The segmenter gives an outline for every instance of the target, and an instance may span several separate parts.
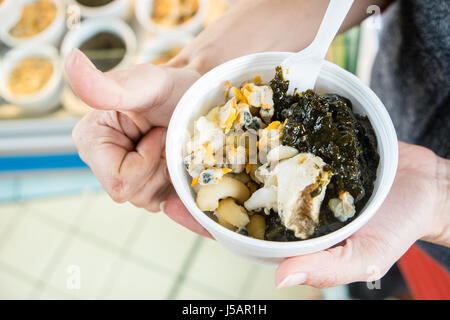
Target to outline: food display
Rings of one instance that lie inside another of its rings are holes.
[[[14,67],[9,76],[8,83],[9,89],[13,94],[20,95],[27,95],[35,93],[42,89],[50,80],[54,71],[53,64],[50,59],[38,57],[30,57],[22,60]]]
[[[75,1],[79,3],[82,5],[89,7],[97,7],[101,6],[106,5],[114,1],[115,0],[77,0]]]
[[[331,93],[321,95],[311,90],[291,95],[287,94],[288,82],[283,78],[281,68],[277,67],[275,78],[264,84],[259,77],[238,86],[225,82],[225,103],[214,107],[205,115],[198,118],[194,124],[194,130],[185,147],[184,165],[192,180],[192,187],[196,193],[196,202],[199,209],[223,226],[238,233],[260,239],[275,241],[292,241],[308,239],[326,234],[338,229],[356,217],[372,194],[379,158],[377,151],[377,141],[368,118],[353,113],[351,102],[344,97]]]
[[[105,17],[101,19],[83,17],[83,11],[72,10],[70,6],[80,5],[80,10],[87,8],[98,9],[101,15],[102,7],[112,5],[119,0],[78,0],[72,1],[30,0],[21,2],[14,6],[16,18],[0,33],[0,47],[0,60],[10,51],[17,47],[32,41],[33,46],[51,45],[60,50],[60,57],[56,57],[52,62],[60,64],[66,53],[62,54],[62,45],[70,33],[74,35],[70,44],[84,52],[97,68],[102,71],[110,71],[117,67],[128,66],[133,63],[143,63],[164,64],[177,55],[199,30],[188,30],[184,33],[176,34],[168,34],[163,30],[155,29],[150,32],[139,23],[133,23],[129,16],[141,1],[130,1],[127,5],[128,14],[113,18],[125,23],[130,31],[120,32],[126,28],[100,27],[101,21],[114,17]],[[200,28],[205,19],[215,20],[227,10],[226,0],[209,0],[205,2],[194,0],[177,0],[167,1],[153,1],[146,14],[147,20],[169,25],[174,29],[185,27],[184,23],[190,21],[206,4],[204,16],[198,21]],[[66,81],[61,89],[61,100],[59,105],[52,109],[38,107],[31,110],[18,100],[6,99],[12,95],[2,94],[4,101],[0,95],[0,120],[11,120],[23,118],[34,118],[38,121],[51,117],[64,118],[78,118],[92,110],[80,100],[70,88]],[[10,76],[6,75],[0,85],[11,93],[25,94],[30,95],[44,87],[46,79],[54,72],[61,73],[61,68],[51,69],[55,65],[47,61],[39,68],[34,64],[27,63]],[[93,21],[92,30],[87,32],[77,27],[77,23],[83,24],[87,20]],[[17,65],[7,65],[7,69],[12,71]],[[133,41],[132,36],[137,38],[136,46],[130,45]],[[28,57],[34,59],[33,50]],[[65,11],[68,16],[60,18]],[[0,6],[6,2],[0,0]],[[161,38],[165,41],[161,46]]]
[[[52,1],[48,0],[39,0],[24,6],[20,20],[9,30],[10,35],[16,38],[26,38],[31,37],[41,32],[47,28],[54,20],[56,16],[57,12],[56,5]]]
[[[124,40],[116,34],[109,32],[99,32],[82,43],[79,48],[93,63],[98,69],[104,72],[109,71],[120,63],[126,54],[126,46]]]
[[[199,8],[198,0],[153,0],[153,6],[151,16],[152,20],[156,23],[167,27],[171,27],[182,24],[190,20],[197,12]]]

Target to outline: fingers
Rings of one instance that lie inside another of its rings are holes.
[[[75,48],[67,57],[65,61],[65,69],[68,80],[73,90],[85,103],[94,108],[101,109],[112,109],[120,105],[122,97],[122,89],[119,84],[97,69],[87,57],[79,50]]]
[[[155,190],[164,183],[164,174],[159,173],[162,149],[165,143],[165,137],[166,129],[158,127],[151,130],[140,139],[135,147],[134,142],[120,131],[107,125],[101,125],[91,126],[92,122],[101,123],[98,118],[99,113],[91,113],[81,121],[74,130],[73,135],[75,143],[79,151],[80,156],[89,166],[110,196],[117,202],[123,202],[131,199],[147,184],[151,181],[156,180],[154,186]],[[104,114],[100,113],[100,117]],[[165,182],[168,183],[167,178]]]
[[[379,279],[385,274],[395,261],[397,259],[390,259],[388,252],[383,250],[369,239],[367,240],[348,238],[343,246],[339,246],[326,250],[311,254],[289,258],[282,262],[278,268],[276,273],[275,280],[278,288],[288,287],[303,284],[310,285],[319,288],[326,288],[358,281],[374,281]]]
[[[123,70],[119,70],[103,73],[97,69],[89,59],[79,50],[75,48],[67,57],[65,63],[65,68],[68,79],[75,93],[86,103],[93,108],[106,110],[135,111],[141,111],[162,103],[165,97],[169,96],[173,84],[170,80],[169,73],[166,69],[149,64],[142,64]]]
[[[206,237],[213,239],[212,235],[196,221],[184,206],[182,202],[177,196],[168,200],[164,205],[163,210],[171,219],[187,228],[192,231]]]
[[[143,208],[151,212],[158,212],[161,210],[160,207],[161,202],[165,201],[170,197],[176,195],[172,185],[169,181],[166,172],[166,163],[165,159],[161,159],[158,168],[155,173],[145,184],[129,201],[134,205],[138,207]]]

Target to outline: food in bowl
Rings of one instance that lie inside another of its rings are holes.
[[[111,32],[99,32],[83,42],[79,48],[92,62],[100,71],[105,72],[110,70],[119,65],[125,56],[127,47],[124,40],[119,36]]]
[[[9,34],[13,37],[18,38],[28,38],[40,33],[50,26],[55,19],[57,14],[57,8],[54,2],[50,0],[38,0],[24,6],[20,20],[9,30]]]
[[[28,95],[36,93],[46,86],[46,85],[50,80],[54,71],[53,63],[50,59],[39,57],[27,57],[18,63],[13,69],[9,75],[8,82],[8,86],[11,93],[18,95]]]
[[[223,226],[238,233],[260,239],[275,241],[296,241],[320,236],[336,230],[353,220],[362,209],[372,193],[378,165],[377,140],[368,118],[353,113],[351,101],[334,93],[321,95],[311,90],[287,96],[288,82],[283,78],[281,68],[277,67],[275,78],[265,85],[259,77],[236,88],[228,81],[225,85],[225,103],[214,107],[206,114],[195,121],[193,134],[186,144],[184,163],[186,170],[192,178],[192,187],[196,193],[196,202],[199,209]]]
[[[152,9],[151,18],[155,23],[168,27],[172,27],[183,24],[192,19],[197,12],[199,8],[198,0],[154,0]]]

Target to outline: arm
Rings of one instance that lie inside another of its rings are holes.
[[[210,25],[189,45],[173,60],[168,64],[172,66],[187,66],[203,73],[220,64],[234,58],[252,53],[268,51],[300,51],[313,41],[329,2],[328,0],[285,0],[281,1],[265,0],[241,0],[236,3],[224,16]],[[368,5],[378,5],[383,10],[389,1],[385,0],[356,0],[353,5],[340,31],[344,31],[358,24],[368,16],[366,12]]]

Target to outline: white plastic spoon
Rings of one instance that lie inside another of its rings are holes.
[[[289,85],[288,94],[293,94],[295,88],[298,92],[302,92],[308,89],[313,89],[317,78],[328,49],[330,46],[354,1],[355,0],[330,0],[327,10],[314,40],[308,47],[301,51],[292,55],[281,63],[283,71],[284,78],[289,81]]]

